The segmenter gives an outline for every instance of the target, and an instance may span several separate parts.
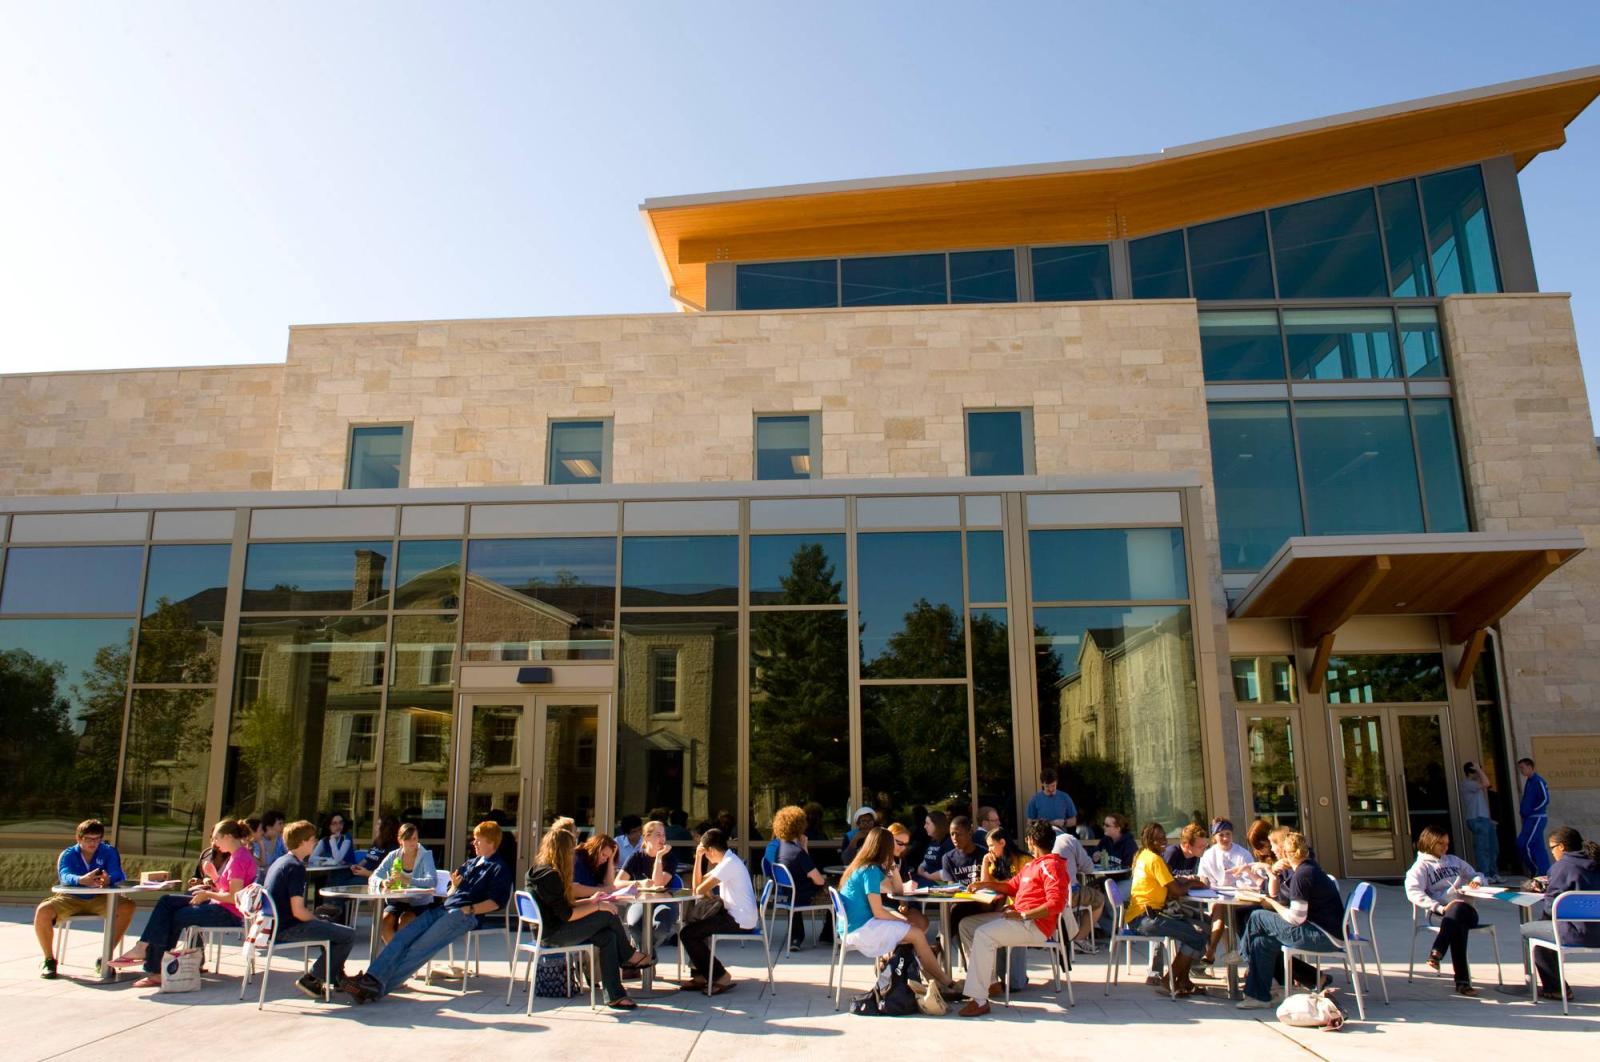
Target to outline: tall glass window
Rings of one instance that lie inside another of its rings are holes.
[[[1417,532],[1424,530],[1415,459],[1404,400],[1361,400],[1297,402],[1295,412],[1310,531],[1314,534],[1355,534]]]
[[[1209,311],[1198,315],[1204,377],[1209,382],[1222,382],[1285,379],[1284,356],[1277,312],[1270,310],[1258,311]]]
[[[137,690],[133,696],[126,744],[120,810],[118,845],[121,854],[194,859],[208,839],[210,824],[205,821],[205,802],[209,777],[215,695],[209,688],[184,690]]]
[[[1379,297],[1387,292],[1374,196],[1369,188],[1272,209],[1269,213],[1278,280],[1280,298]]]
[[[1420,178],[1420,186],[1425,212],[1429,251],[1437,293],[1442,296],[1454,294],[1496,292],[1500,290],[1489,218],[1480,170],[1476,165]]]
[[[149,555],[135,680],[150,683],[210,684],[215,680],[225,603],[231,549],[229,545],[152,545]]]
[[[738,537],[727,536],[632,536],[624,539],[622,601],[623,606],[661,607],[670,606],[736,605],[739,601]]]
[[[389,696],[385,721],[383,764],[379,806],[418,826],[422,843],[442,855],[448,828],[449,781],[454,714],[454,665],[458,621],[455,615],[397,615],[393,622]]]
[[[1294,754],[1294,720],[1288,715],[1250,716],[1246,720],[1245,749],[1253,815],[1279,826],[1302,829],[1299,786]]]
[[[990,251],[952,252],[949,256],[950,288],[950,301],[957,304],[978,303],[1007,303],[1017,301],[1016,267],[1015,252],[1009,249]]]
[[[1190,294],[1184,235],[1181,229],[1172,232],[1129,241],[1128,247],[1132,289],[1132,296],[1137,299],[1174,298],[1186,298]]]
[[[1183,532],[1178,528],[1134,528],[1130,529],[1040,530],[1029,531],[1029,553],[1033,600],[1040,601],[1156,600],[1188,597]]]
[[[969,813],[972,794],[967,696],[965,685],[897,685],[862,687],[861,694],[863,796],[892,821],[911,822],[913,807]]]
[[[841,306],[942,304],[948,302],[945,254],[916,254],[843,259],[841,263]]]
[[[1212,403],[1208,408],[1223,570],[1256,570],[1266,563],[1286,539],[1303,533],[1294,445],[1287,402],[1248,402],[1240,403]]]
[[[21,614],[79,613],[132,614],[138,610],[142,546],[114,546],[110,547],[14,547],[6,551],[4,581],[0,585],[0,613]]]
[[[1417,199],[1416,183],[1411,179],[1380,186],[1378,192],[1388,255],[1389,293],[1396,297],[1428,296],[1432,293],[1427,250],[1422,227],[1421,211]]]
[[[465,619],[465,654],[468,661],[610,659],[615,616],[616,538],[606,537],[475,540],[469,543]]]
[[[769,310],[798,309],[837,306],[839,302],[838,283],[838,261],[834,259],[741,264],[736,267],[736,306],[742,310]]]
[[[1024,475],[1030,471],[1032,451],[1030,411],[1014,410],[967,411],[968,474],[973,476]]]
[[[392,544],[389,540],[298,543],[256,543],[248,547],[242,608],[247,612],[284,611],[331,611],[384,609],[387,605]]]
[[[549,456],[546,481],[552,485],[568,484],[591,484],[609,481],[608,422],[601,420],[557,421],[550,423]]]
[[[1112,299],[1109,245],[1091,245],[1042,248],[1032,248],[1031,260],[1035,301],[1098,301]]]
[[[814,415],[806,414],[787,415],[758,415],[755,422],[756,462],[756,480],[797,480],[821,477],[820,454],[815,444],[816,424]]]
[[[1291,376],[1296,379],[1321,380],[1352,379],[1393,379],[1399,376],[1393,315],[1387,308],[1338,310],[1284,310],[1283,318]]]
[[[1398,312],[1401,348],[1405,374],[1410,377],[1437,377],[1446,375],[1437,312],[1431,308],[1400,308]]]
[[[866,678],[958,678],[966,675],[960,532],[921,532],[863,533],[857,539],[860,604],[862,677]]]
[[[1450,399],[1414,399],[1412,409],[1423,480],[1429,531],[1438,533],[1468,531],[1464,488]]]
[[[750,620],[750,808],[752,828],[765,837],[775,810],[791,803],[808,811],[808,839],[815,841],[841,837],[850,803],[849,624],[846,610],[787,609],[752,613]],[[828,596],[822,585],[814,596]]]
[[[1253,213],[1189,228],[1188,239],[1194,296],[1201,300],[1254,299],[1270,299],[1274,297],[1273,283],[1265,217],[1263,213]]]
[[[347,489],[387,489],[405,486],[405,461],[408,427],[400,425],[382,425],[378,426],[355,426],[350,429],[349,456],[346,483]]]
[[[1013,736],[1008,614],[1005,608],[972,609],[969,616],[973,658],[972,680],[974,709],[973,732],[977,769],[976,781],[976,804],[998,808],[1004,823],[1014,827],[1012,812],[1015,806],[1015,750]]]

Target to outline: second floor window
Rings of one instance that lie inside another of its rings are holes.
[[[347,473],[345,485],[347,489],[380,489],[401,487],[405,485],[409,443],[409,427],[404,425],[369,425],[365,426],[352,426],[349,440]]]
[[[760,480],[783,480],[820,478],[820,448],[815,415],[797,414],[792,415],[757,415],[755,429],[756,450],[755,461],[755,479]]]
[[[549,484],[597,484],[610,481],[608,464],[610,424],[603,420],[552,421],[550,428],[547,480]]]
[[[985,410],[967,412],[967,473],[972,476],[1027,475],[1033,473],[1032,434],[1031,416],[1029,410]]]
[[[676,649],[658,649],[650,651],[651,701],[651,712],[658,715],[671,715],[678,713],[678,673],[679,655]]]

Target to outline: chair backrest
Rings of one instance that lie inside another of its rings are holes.
[[[448,894],[451,883],[451,873],[447,870],[436,870],[435,891],[436,896],[444,896]]]
[[[542,945],[543,922],[541,910],[535,897],[528,890],[517,890],[514,896],[514,911],[518,921],[517,928],[520,933],[523,926],[530,926],[536,945]]]
[[[763,856],[761,860],[761,872],[764,877],[770,878],[773,873],[773,864],[771,860]]]
[[[758,918],[756,927],[752,932],[757,935],[761,934],[766,921],[765,913],[775,897],[775,882],[769,877],[765,882],[758,898]]]
[[[1108,902],[1120,912],[1124,905],[1125,900],[1121,893],[1121,887],[1115,879],[1108,877],[1103,880]]]
[[[1552,921],[1581,922],[1600,922],[1600,891],[1568,891],[1554,898],[1551,908]]]
[[[1375,908],[1376,892],[1374,887],[1369,882],[1361,881],[1354,886],[1346,902],[1346,912],[1371,912]]]
[[[833,911],[835,926],[835,933],[839,940],[843,940],[848,931],[848,921],[846,911],[842,897],[837,888],[829,885],[828,891]]]
[[[788,867],[780,862],[768,864],[764,862],[766,873],[770,883],[781,889],[789,889],[791,902],[794,896],[795,884],[793,877]]]

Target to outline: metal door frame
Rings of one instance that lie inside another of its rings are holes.
[[[1248,742],[1249,721],[1253,718],[1280,718],[1290,723],[1291,752],[1294,762],[1295,782],[1299,804],[1299,832],[1314,841],[1309,793],[1305,780],[1304,717],[1299,704],[1285,704],[1265,706],[1246,703],[1238,706],[1236,717],[1239,766],[1245,803],[1241,821],[1254,821],[1256,816]]]
[[[1433,716],[1438,722],[1442,745],[1441,752],[1446,768],[1446,787],[1452,835],[1456,833],[1457,806],[1449,768],[1454,761],[1450,706],[1442,702],[1329,704],[1327,722],[1334,762],[1335,809],[1344,871],[1347,876],[1388,878],[1403,876],[1411,861],[1410,810],[1406,790],[1401,737],[1397,720],[1403,716]],[[1379,861],[1363,860],[1364,866],[1358,866],[1354,855],[1342,736],[1338,725],[1340,718],[1348,716],[1378,716],[1380,721],[1379,733],[1385,752],[1385,778],[1391,801],[1391,830],[1395,854],[1391,862],[1381,866]]]

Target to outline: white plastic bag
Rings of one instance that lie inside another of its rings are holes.
[[[204,945],[180,945],[177,949],[162,954],[159,968],[162,978],[158,991],[162,993],[174,993],[193,992],[199,990],[202,984],[200,969],[203,961]]]
[[[1279,1006],[1276,1013],[1279,1021],[1290,1026],[1310,1028],[1314,1027],[1329,1031],[1335,1031],[1341,1028],[1345,1020],[1342,1010],[1322,992],[1300,992],[1289,995]]]

